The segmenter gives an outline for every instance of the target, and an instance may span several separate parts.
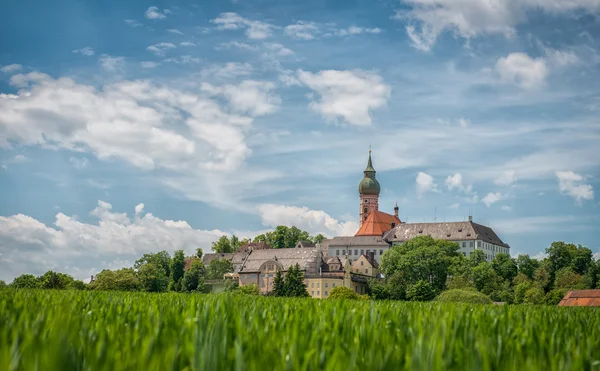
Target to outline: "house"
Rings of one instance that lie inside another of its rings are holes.
[[[600,290],[575,290],[573,291],[569,291],[565,296],[560,302],[557,306],[563,306],[596,307],[600,307]]]

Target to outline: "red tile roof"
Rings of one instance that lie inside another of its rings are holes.
[[[393,228],[392,224],[393,222],[395,227],[401,223],[400,219],[396,216],[379,211],[375,211],[370,213],[366,220],[365,220],[355,236],[382,236],[384,232],[385,232]]]
[[[600,290],[576,290],[574,291],[569,291],[561,301],[558,305],[561,306],[600,306]]]

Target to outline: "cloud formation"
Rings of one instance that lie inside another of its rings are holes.
[[[90,46],[86,46],[86,47],[79,49],[73,50],[73,53],[78,54],[80,54],[86,56],[92,56],[95,54],[94,50]]]
[[[243,29],[247,37],[251,39],[265,39],[271,36],[273,31],[277,27],[271,24],[259,21],[250,20],[240,16],[236,13],[232,12],[226,12],[221,14],[210,22],[217,25],[217,29],[222,30],[236,30]]]
[[[171,14],[171,11],[168,9],[164,9],[162,12],[158,7],[154,6],[151,6],[146,10],[145,15],[146,19],[157,20],[166,18],[168,14]]]
[[[341,118],[350,125],[363,126],[371,125],[372,121],[371,114],[372,110],[385,106],[391,94],[391,87],[384,82],[382,77],[376,73],[359,70],[347,70],[343,71],[333,70],[326,70],[315,73],[299,70],[297,75],[300,82],[311,89],[318,95],[318,99],[313,98],[310,107],[326,119],[331,121]]]
[[[437,192],[437,186],[434,181],[433,177],[423,172],[419,172],[417,176],[415,181],[416,183],[416,187],[418,198],[421,198],[425,193],[430,192]]]
[[[594,194],[592,185],[588,184],[581,184],[584,180],[583,176],[572,171],[558,171],[555,173],[558,180],[559,189],[561,193],[568,195],[572,197],[576,200],[578,204],[581,204],[583,200],[594,200]]]
[[[499,58],[495,66],[495,71],[499,76],[501,81],[507,83],[516,85],[524,89],[531,89],[543,86],[549,73],[549,69],[544,58],[532,58],[524,53],[512,53],[507,56]]]

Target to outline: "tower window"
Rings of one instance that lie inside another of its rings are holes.
[[[364,213],[367,213],[368,212],[368,208],[366,207],[363,209]]]
[[[366,199],[365,198],[364,203],[368,203],[368,199]]]

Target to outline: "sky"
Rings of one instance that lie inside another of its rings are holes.
[[[84,279],[102,270],[129,266],[145,252],[185,250],[190,255],[199,247],[209,253],[212,241],[227,233],[249,238],[282,224],[329,236],[352,235],[358,230],[359,200],[358,189],[370,147],[381,188],[380,210],[391,213],[397,201],[403,222],[463,221],[472,214],[474,221],[492,227],[511,248],[511,255],[525,254],[540,257],[553,240],[589,246],[600,258],[600,87],[600,0],[559,0],[249,1],[76,1],[6,0],[0,18],[0,279],[8,281],[23,273],[41,274],[51,268]]]

